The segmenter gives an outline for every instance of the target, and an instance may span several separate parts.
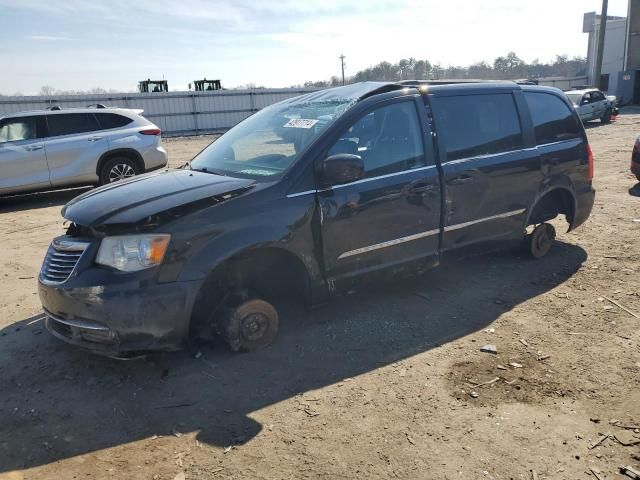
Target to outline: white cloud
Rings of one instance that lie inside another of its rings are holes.
[[[62,41],[71,40],[68,36],[60,35],[46,35],[33,34],[29,35],[25,35],[24,38],[29,40],[42,41]]]

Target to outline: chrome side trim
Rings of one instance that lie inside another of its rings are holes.
[[[488,154],[479,155],[452,160],[446,160],[441,164],[446,165],[452,165],[469,162],[471,161],[497,157],[504,156],[512,154],[523,153],[535,151],[538,147],[527,147],[524,148],[513,150]]]
[[[527,209],[523,208],[517,210],[482,218],[458,224],[448,226],[444,228],[444,232],[452,231],[464,228],[469,226],[488,221],[501,218],[506,218],[524,213]]]
[[[392,246],[430,236],[439,234],[439,228],[392,240],[360,248],[342,253],[338,258],[338,260],[352,256]],[[506,218],[524,213],[527,209],[523,208],[520,209],[475,220],[445,227],[444,232],[461,229],[476,224],[501,218]]]
[[[423,232],[376,244],[346,252],[341,254],[337,259],[341,259],[367,252],[388,247],[422,238],[430,236],[439,234],[439,229],[434,229],[427,231]]]
[[[383,179],[406,174],[414,172],[422,171],[437,168],[436,165],[431,165],[422,167],[408,170],[405,170],[375,177],[366,178],[349,183],[334,186],[330,188],[318,191],[323,191],[341,188],[354,185],[365,183],[376,180]]]
[[[78,320],[74,319],[72,320],[64,319],[51,313],[50,311],[44,310],[45,315],[51,320],[71,327],[95,331],[102,331],[107,332],[111,330],[109,328],[96,322],[85,320]]]
[[[325,189],[317,190],[310,190],[306,191],[287,194],[285,198],[293,198],[309,194],[314,193],[329,191],[345,187],[359,184],[406,174],[413,172],[428,170],[437,168],[435,164],[427,166],[402,171],[374,177],[366,178],[352,182],[344,184],[336,185]]]
[[[578,137],[572,137],[574,138],[569,138],[552,142],[545,143],[537,145],[538,149],[540,147],[557,145],[577,141],[578,143],[582,141],[582,138]]]
[[[293,198],[309,194],[316,193],[317,193],[317,190],[313,189],[315,190],[311,190],[300,192],[289,194],[286,195],[286,198]]]

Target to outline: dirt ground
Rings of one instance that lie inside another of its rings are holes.
[[[636,180],[628,173],[630,150],[640,129],[640,113],[626,113],[609,125],[594,124],[587,130],[596,160],[596,204],[590,220],[575,232],[561,235],[550,255],[536,262],[515,251],[488,254],[460,264],[445,265],[418,279],[398,281],[339,298],[312,313],[295,306],[284,307],[281,335],[268,350],[236,356],[221,348],[205,348],[197,359],[193,352],[160,355],[141,360],[123,362],[92,356],[60,343],[43,330],[36,284],[38,271],[49,241],[62,232],[61,206],[79,190],[0,199],[2,254],[0,265],[0,479],[316,479],[390,478],[423,479],[596,479],[590,468],[602,472],[601,478],[614,479],[619,465],[640,466],[640,445],[623,446],[640,441],[640,425],[640,320],[619,306],[640,314],[640,198],[629,194]],[[181,164],[207,144],[212,138],[165,139],[173,166]],[[497,356],[479,351],[485,343],[497,346]]]

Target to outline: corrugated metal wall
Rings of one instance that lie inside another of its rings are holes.
[[[144,116],[159,126],[165,136],[190,135],[226,131],[261,108],[288,98],[314,91],[317,89],[255,89],[251,90],[231,90],[196,92],[138,93],[79,95],[0,97],[0,116],[21,111],[45,109],[57,104],[63,108],[83,107],[98,103],[108,106],[115,106],[144,109]]]
[[[581,76],[577,77],[556,77],[540,78],[538,79],[539,85],[544,86],[548,86],[558,88],[562,90],[567,90],[571,89],[574,85],[584,85],[588,84],[588,80],[587,76]]]

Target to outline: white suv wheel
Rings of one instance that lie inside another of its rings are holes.
[[[133,168],[129,165],[125,163],[120,163],[113,165],[109,173],[109,181],[110,183],[127,178],[132,177],[136,175],[136,173]]]

